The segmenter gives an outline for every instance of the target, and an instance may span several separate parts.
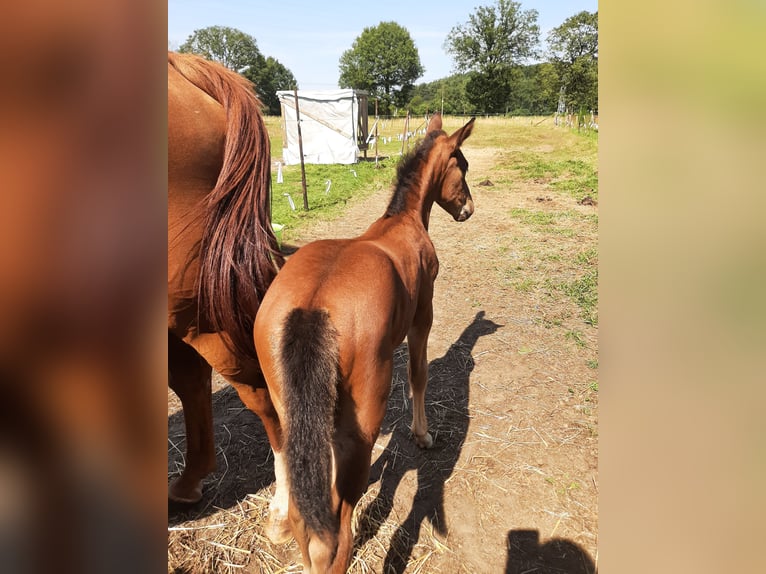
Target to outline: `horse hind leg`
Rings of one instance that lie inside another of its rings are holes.
[[[353,557],[354,545],[354,537],[352,529],[352,518],[355,507],[367,487],[372,450],[374,439],[364,438],[358,427],[354,424],[347,426],[342,425],[335,432],[333,455],[334,484],[333,489],[333,511],[339,518],[337,533],[316,533],[307,528],[303,518],[290,506],[291,523],[304,560],[304,574],[346,574]]]
[[[187,443],[185,467],[181,475],[170,484],[168,496],[170,500],[182,503],[197,503],[202,497],[202,480],[215,469],[215,454],[213,430],[211,380],[212,369],[208,363],[190,346],[174,335],[169,333],[168,349],[169,385],[181,401],[183,408]]]
[[[341,390],[338,397],[339,405],[333,440],[333,491],[332,496],[333,512],[338,518],[338,534],[326,532],[319,534],[310,530],[294,505],[290,506],[290,521],[304,561],[304,574],[345,574],[350,566],[354,551],[354,536],[352,526],[352,518],[355,507],[367,488],[369,476],[372,451],[385,413],[386,401],[390,389],[391,369],[390,363],[378,373],[371,370],[353,375],[350,383],[351,391]],[[365,393],[372,387],[378,392],[370,394]]]
[[[339,528],[336,553],[327,571],[336,574],[345,574],[352,560],[354,549],[354,536],[352,528],[353,512],[368,486],[372,453],[385,414],[391,383],[392,361],[382,365],[371,365],[352,374],[349,381],[349,391],[342,392],[339,397],[340,413],[334,437],[335,487],[334,497],[339,517]]]

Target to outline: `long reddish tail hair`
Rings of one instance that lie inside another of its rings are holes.
[[[227,120],[223,164],[215,187],[206,199],[203,232],[200,248],[200,275],[198,285],[199,309],[215,330],[225,332],[237,353],[256,359],[252,333],[254,319],[262,298],[283,262],[270,222],[271,161],[269,137],[261,114],[261,104],[250,81],[221,65],[193,55],[168,52],[168,61],[181,75],[220,103],[225,109]]]

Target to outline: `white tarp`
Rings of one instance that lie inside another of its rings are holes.
[[[359,149],[357,143],[359,124],[359,97],[367,93],[350,89],[317,91],[307,90],[298,90],[299,108],[304,159],[304,163],[323,164],[356,164]],[[283,130],[283,160],[286,165],[300,164],[300,159],[295,104],[295,96],[293,91],[278,91],[277,95],[281,103]]]

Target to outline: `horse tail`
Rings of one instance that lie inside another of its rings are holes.
[[[285,451],[291,495],[307,527],[319,534],[327,533],[337,535],[337,519],[332,512],[332,443],[339,376],[339,366],[337,334],[329,319],[329,314],[323,310],[293,309],[285,320],[281,346],[283,373],[283,392],[286,410],[286,424]]]
[[[196,56],[168,53],[168,61],[179,73],[222,105],[226,113],[226,128],[223,161],[216,185],[206,199],[202,239],[200,245],[200,277],[198,285],[199,308],[215,331],[226,332],[235,350],[256,360],[252,333],[254,318],[263,296],[283,262],[270,221],[271,162],[269,137],[260,111],[262,106],[250,81],[218,64]]]

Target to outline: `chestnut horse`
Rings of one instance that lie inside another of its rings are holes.
[[[202,497],[202,479],[215,468],[211,394],[211,367],[235,387],[246,406],[261,417],[271,445],[278,457],[281,443],[281,430],[256,358],[251,331],[260,300],[283,262],[270,224],[269,195],[271,182],[269,138],[260,113],[261,106],[249,81],[224,67],[195,56],[168,53],[168,356],[170,385],[183,403],[187,442],[186,466],[181,476],[169,486],[169,499],[192,504]],[[286,532],[287,498],[278,492],[271,506],[278,539],[282,523]]]
[[[364,234],[354,239],[316,241],[303,247],[289,259],[263,299],[254,327],[255,344],[266,381],[285,433],[284,456],[289,488],[289,524],[301,550],[306,573],[346,572],[353,553],[352,512],[368,483],[372,448],[378,436],[391,386],[394,349],[407,337],[409,352],[409,382],[413,405],[412,431],[417,444],[425,449],[432,445],[423,404],[428,374],[426,348],[433,317],[432,296],[439,263],[428,230],[430,214],[434,201],[458,221],[466,221],[475,210],[465,176],[469,165],[459,147],[473,130],[474,118],[450,136],[442,130],[441,115],[432,116],[424,139],[399,166],[394,194],[384,215],[372,224]]]

